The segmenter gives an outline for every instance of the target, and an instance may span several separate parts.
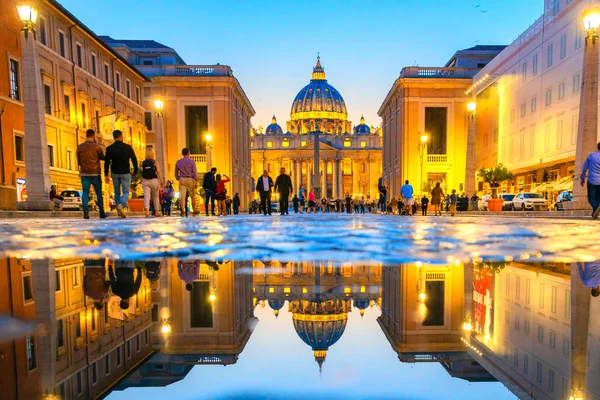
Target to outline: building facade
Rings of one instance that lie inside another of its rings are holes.
[[[89,127],[96,130],[97,140],[104,145],[112,144],[112,131],[117,128],[124,132],[124,141],[132,145],[139,157],[143,157],[146,145],[146,134],[142,93],[145,76],[100,39],[86,26],[57,2],[52,0],[38,2],[39,16],[36,28],[37,50],[43,91],[37,95],[44,101],[45,125],[48,147],[48,159],[51,180],[60,190],[81,189],[76,154],[77,145],[85,140],[85,132]],[[23,99],[23,82],[31,77],[23,76],[21,54],[21,24],[14,4],[4,1],[0,21],[6,29],[1,42],[4,62],[0,72],[0,110],[4,107],[4,114],[0,121],[2,125],[2,186],[10,196],[2,196],[2,208],[15,208],[17,202],[26,199],[26,156]]]
[[[266,170],[274,177],[278,175],[281,167],[285,168],[291,177],[296,192],[302,183],[307,188],[316,188],[320,197],[341,198],[349,194],[354,197],[376,198],[378,193],[377,183],[381,173],[381,138],[379,129],[366,125],[364,119],[353,130],[351,121],[348,121],[346,105],[341,95],[326,79],[325,72],[319,58],[313,70],[311,82],[299,92],[293,101],[290,114],[290,119],[286,124],[285,133],[274,116],[269,126],[264,130],[260,127],[253,131],[251,142],[252,164],[252,175],[255,180]],[[316,137],[318,137],[319,169],[319,179],[313,181],[315,170],[315,149]]]
[[[405,180],[409,180],[415,189],[415,193],[428,193],[433,185],[440,182],[445,190],[456,189],[459,193],[465,191],[465,179],[468,129],[467,108],[468,97],[465,92],[471,86],[473,76],[500,52],[505,46],[476,46],[469,49],[458,51],[445,66],[440,68],[414,67],[403,68],[400,77],[396,80],[379,109],[378,113],[382,118],[383,152],[383,178],[392,194],[397,196]]]
[[[193,158],[196,162],[200,174],[215,166],[218,173],[226,175],[232,179],[227,189],[230,196],[239,193],[243,209],[248,202],[251,191],[250,158],[250,120],[255,111],[231,68],[225,65],[187,65],[174,49],[151,40],[118,40],[103,35],[103,40],[110,45],[121,55],[151,79],[146,83],[143,92],[143,103],[146,109],[145,121],[149,134],[148,144],[158,148],[157,135],[161,135],[165,153],[166,179],[174,180],[175,162],[181,157],[181,150],[186,147],[190,149]],[[154,101],[159,99],[164,105],[161,117],[157,116]]]
[[[577,138],[585,32],[580,18],[591,2],[582,0],[545,1],[544,14],[473,78],[476,82],[487,76],[483,83],[474,87],[470,92],[477,103],[476,128],[476,168],[489,168],[501,163],[516,175],[514,181],[504,182],[502,190],[508,192],[535,191],[553,200],[560,191],[572,189]],[[480,182],[479,190],[487,190]]]

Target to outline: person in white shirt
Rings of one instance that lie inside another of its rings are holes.
[[[257,179],[256,189],[259,193],[261,200],[261,207],[264,215],[271,215],[271,199],[272,189],[274,185],[273,181],[269,174],[265,169],[263,175]]]

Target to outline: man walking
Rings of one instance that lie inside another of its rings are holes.
[[[264,215],[272,215],[271,208],[271,196],[272,192],[271,188],[274,186],[273,181],[269,174],[267,170],[265,170],[262,176],[257,179],[256,189],[259,193],[261,201],[261,207]]]
[[[194,216],[199,214],[196,203],[196,190],[198,178],[196,163],[190,158],[190,150],[187,148],[183,148],[182,153],[183,157],[176,162],[175,171],[175,176],[179,183],[180,203],[180,214],[182,217],[186,215],[187,205],[187,195],[191,197],[193,212]],[[214,201],[213,203],[213,216],[214,214]],[[208,215],[208,208],[206,208],[207,217]],[[216,171],[216,167],[212,169]],[[214,191],[213,193],[213,200],[214,198]]]
[[[586,159],[583,165],[580,181],[582,188],[585,184],[586,173],[588,174],[587,183],[588,201],[593,210],[592,217],[594,220],[599,218],[600,212],[600,143],[598,143],[597,148],[598,151],[591,153]]]
[[[427,216],[429,200],[425,194],[424,194],[422,199],[421,200],[422,215],[425,216]]]
[[[451,216],[454,217],[456,213],[457,204],[458,200],[458,195],[456,194],[456,190],[453,189],[448,201],[449,209]]]
[[[236,192],[232,201],[234,215],[238,215],[239,214],[240,202],[239,194],[237,193]]]
[[[204,174],[203,181],[203,186],[202,186],[205,191],[205,212],[207,217],[209,214],[209,210],[208,206],[210,201],[211,208],[211,212],[212,216],[215,216],[214,207],[215,209],[215,195],[217,187],[216,178],[216,174],[217,168],[213,166],[210,171]]]
[[[280,173],[275,182],[274,190],[279,193],[279,197],[280,215],[289,215],[289,196],[293,191],[292,182],[290,176],[286,174],[285,168],[281,168]]]
[[[110,145],[106,148],[106,155],[104,168],[105,180],[107,184],[110,182],[109,171],[110,170],[113,182],[116,208],[118,215],[122,218],[127,218],[124,210],[127,206],[129,195],[132,174],[131,173],[130,161],[133,166],[133,175],[138,175],[138,162],[134,150],[130,145],[123,142],[123,134],[119,129],[113,132],[114,143]]]
[[[413,187],[410,185],[408,180],[406,180],[404,185],[401,188],[401,196],[403,200],[406,215],[414,215],[413,211],[412,209],[414,204],[413,191]]]
[[[82,186],[83,192],[82,197],[83,219],[89,219],[89,200],[90,186],[93,186],[97,197],[97,201],[99,210],[100,218],[106,218],[102,194],[101,169],[100,161],[105,159],[104,153],[102,148],[99,144],[95,143],[95,131],[89,128],[86,132],[86,141],[80,144],[77,149],[77,158]]]

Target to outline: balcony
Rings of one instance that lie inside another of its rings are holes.
[[[461,68],[450,68],[428,67],[406,67],[402,69],[400,76],[402,78],[442,78],[469,79],[475,76],[479,71],[479,69]]]
[[[430,154],[428,155],[427,156],[427,161],[429,164],[433,164],[448,163],[448,157],[447,155],[437,154]]]
[[[233,75],[231,68],[225,65],[152,65],[148,66],[137,66],[147,77],[164,76],[174,76],[197,77],[232,77]]]
[[[195,162],[197,169],[198,173],[201,173],[206,172],[207,168],[206,159],[206,155],[204,154],[190,154],[190,158]]]

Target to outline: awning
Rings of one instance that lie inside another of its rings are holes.
[[[560,192],[568,190],[573,190],[573,176],[569,176],[562,178],[558,183],[553,186],[553,189],[558,192]]]

